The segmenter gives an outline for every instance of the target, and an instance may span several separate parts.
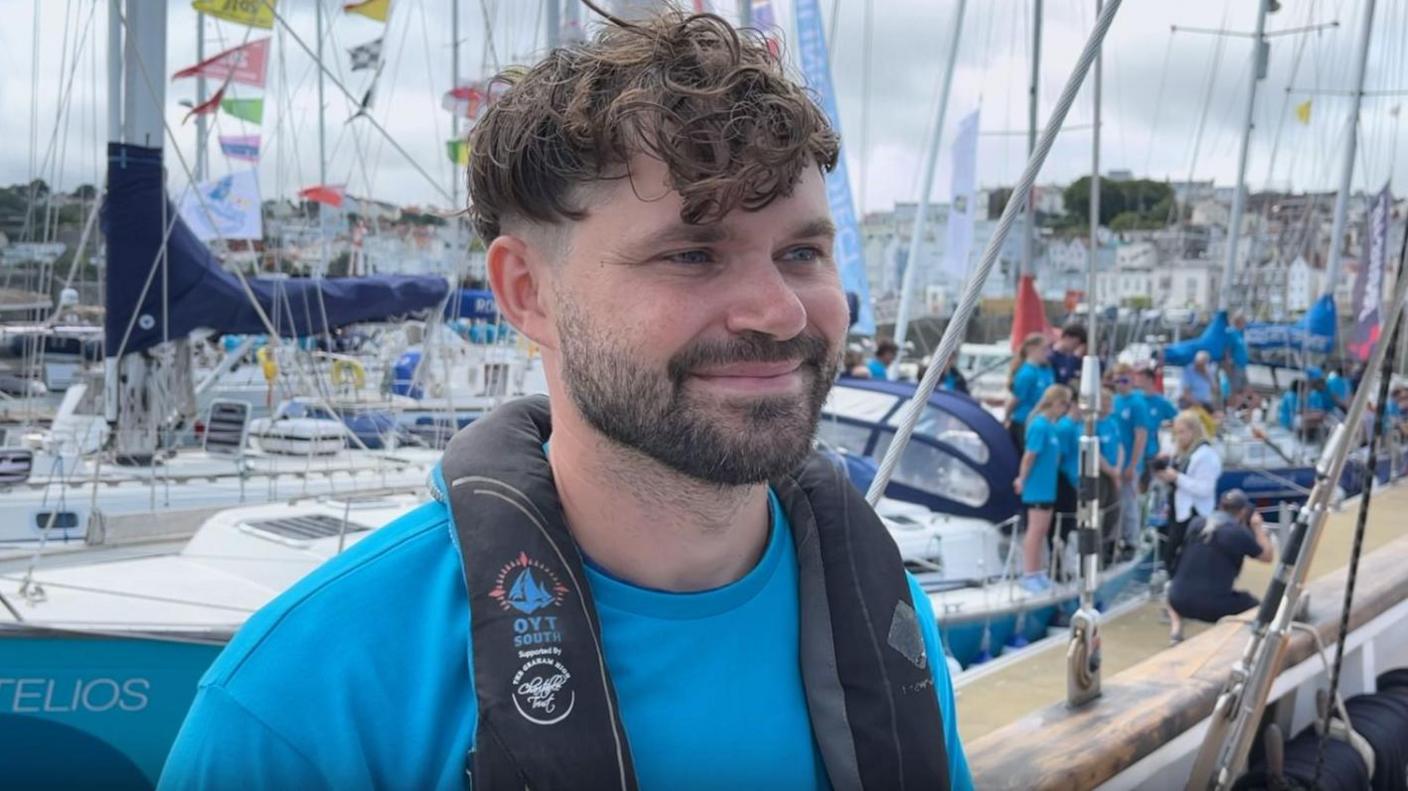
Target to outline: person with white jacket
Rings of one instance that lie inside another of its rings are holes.
[[[1161,558],[1171,578],[1176,568],[1189,522],[1196,516],[1210,517],[1216,509],[1216,486],[1222,471],[1222,459],[1209,442],[1202,419],[1194,411],[1183,411],[1172,421],[1176,455],[1153,474],[1172,487],[1171,516]]]

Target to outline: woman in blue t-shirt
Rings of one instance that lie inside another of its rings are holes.
[[[1071,401],[1071,389],[1062,385],[1052,385],[1047,387],[1040,399],[1031,411],[1024,433],[1025,448],[1018,477],[1014,482],[1014,489],[1026,507],[1027,527],[1023,545],[1024,572],[1021,582],[1022,588],[1033,593],[1040,593],[1049,589],[1052,583],[1042,564],[1042,550],[1051,524],[1057,493],[1061,447],[1057,423],[1069,408]]]
[[[1048,350],[1045,337],[1039,333],[1033,333],[1025,339],[1013,360],[1008,383],[1011,394],[1006,405],[1006,426],[1017,450],[1021,452],[1025,447],[1024,432],[1027,421],[1046,391],[1054,382],[1054,373],[1048,361]]]

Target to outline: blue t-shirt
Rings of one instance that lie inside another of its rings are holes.
[[[1112,415],[1118,421],[1125,453],[1126,464],[1132,461],[1136,464],[1136,472],[1143,472],[1143,457],[1135,459],[1133,454],[1136,437],[1136,431],[1140,428],[1147,428],[1147,420],[1148,408],[1142,393],[1132,389],[1129,393],[1115,395]]]
[[[1080,471],[1079,457],[1080,447],[1080,439],[1083,433],[1083,424],[1069,415],[1065,415],[1057,422],[1057,430],[1060,442],[1060,458],[1059,467],[1062,475],[1071,486],[1078,486]]]
[[[161,778],[162,789],[335,789],[371,788],[464,789],[464,761],[476,737],[477,705],[471,672],[468,609],[461,566],[446,505],[426,503],[331,560],[253,616],[206,674]],[[773,529],[762,559],[743,579],[713,591],[683,594],[645,590],[588,567],[585,574],[600,617],[602,640],[641,789],[829,787],[811,729],[800,671],[797,560],[785,513],[772,498]],[[930,600],[909,580],[944,720],[946,748],[955,789],[973,788],[956,727],[954,697]]]
[[[1187,396],[1197,403],[1204,404],[1212,404],[1212,382],[1208,375],[1198,371],[1194,366],[1190,365],[1183,369],[1180,379],[1182,387]]]
[[[1249,362],[1248,351],[1242,331],[1229,327],[1226,338],[1234,366],[1240,369],[1245,369]]]
[[[876,359],[872,359],[866,364],[872,379],[879,380],[884,380],[888,379],[888,370],[886,365],[882,362]]]
[[[1144,458],[1145,462],[1157,455],[1159,450],[1159,428],[1164,422],[1172,419],[1178,415],[1178,409],[1167,398],[1160,394],[1142,393],[1147,409],[1145,426],[1148,431],[1148,440],[1146,444]]]
[[[1332,402],[1337,400],[1347,406],[1350,399],[1351,389],[1349,380],[1337,373],[1333,373],[1327,379],[1326,383],[1329,394],[1333,397]]]
[[[1028,362],[1023,362],[1013,377],[1012,392],[1018,401],[1011,414],[1011,420],[1020,423],[1026,423],[1031,411],[1039,402],[1046,389],[1055,383],[1053,371],[1049,365],[1038,365]]]
[[[1123,441],[1123,435],[1118,418],[1113,413],[1098,421],[1096,427],[1098,440],[1101,454],[1105,462],[1113,466],[1119,463],[1119,456]]]
[[[1022,502],[1026,504],[1053,504],[1056,496],[1058,470],[1061,454],[1061,443],[1057,426],[1044,415],[1036,414],[1025,426],[1025,450],[1036,455],[1023,486]]]

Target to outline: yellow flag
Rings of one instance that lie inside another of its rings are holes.
[[[1298,120],[1303,124],[1308,124],[1310,120],[1312,103],[1312,100],[1306,100],[1305,102],[1296,106],[1295,110]]]
[[[356,13],[381,22],[386,22],[389,16],[390,0],[365,0],[361,2],[351,3],[344,6],[344,11],[348,13]]]
[[[274,9],[277,0],[225,0],[194,0],[192,6],[195,10],[224,20],[262,29],[272,29],[275,18]]]

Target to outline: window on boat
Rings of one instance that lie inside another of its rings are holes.
[[[79,518],[77,512],[65,511],[56,512],[42,511],[35,513],[35,527],[42,531],[48,529],[70,530],[79,527]]]
[[[832,388],[823,410],[825,415],[840,416],[870,423],[880,422],[896,405],[897,398],[893,395],[841,385]]]
[[[986,505],[990,496],[990,490],[985,478],[966,461],[938,447],[918,439],[918,434],[906,447],[892,476],[892,481],[975,508]],[[893,432],[883,432],[873,455],[881,459],[893,437]]]
[[[873,430],[870,426],[860,426],[823,416],[818,425],[817,438],[829,447],[843,450],[854,455],[864,455]]]
[[[916,434],[928,436],[956,448],[965,455],[979,464],[985,464],[989,459],[989,450],[982,438],[967,424],[949,412],[931,404],[926,406],[915,429]],[[897,426],[902,418],[903,409],[891,417],[886,423],[890,426]]]

